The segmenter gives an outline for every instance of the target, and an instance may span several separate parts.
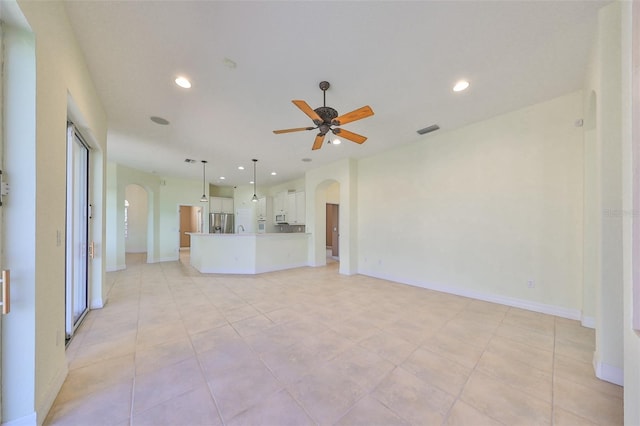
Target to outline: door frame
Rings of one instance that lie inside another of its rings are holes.
[[[92,233],[90,221],[91,217],[91,147],[85,140],[72,122],[68,122],[67,135],[67,195],[65,249],[66,264],[65,281],[65,339],[69,342],[89,311],[91,298],[90,294],[91,268],[90,258],[93,254]],[[83,150],[84,160],[84,167],[79,171],[83,174],[78,178],[82,178],[80,200],[83,206],[76,211],[77,182],[75,155],[77,145]],[[78,292],[83,299],[82,312],[76,315],[75,310]],[[78,279],[82,280],[80,284],[83,288],[79,293],[77,289]],[[77,240],[75,231],[79,231],[81,241]],[[80,259],[81,264],[76,263],[77,255]]]

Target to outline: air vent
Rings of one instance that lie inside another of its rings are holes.
[[[423,135],[437,130],[441,128],[436,124],[433,125],[429,126],[422,129],[418,130],[417,131],[418,134]]]
[[[152,116],[151,115],[150,120],[157,124],[162,125],[168,125],[169,123],[169,121],[164,118],[156,116]]]
[[[187,158],[187,159],[184,160],[184,162],[189,163],[195,163],[196,161],[197,160]]]

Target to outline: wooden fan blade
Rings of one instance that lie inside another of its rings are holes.
[[[325,135],[321,133],[316,136],[312,149],[312,150],[316,150],[321,148],[322,147]]]
[[[280,134],[294,132],[309,130],[312,130],[316,128],[317,127],[304,127],[300,128],[285,129],[279,130],[274,130],[273,133],[278,134]]]
[[[313,122],[317,125],[321,124],[323,121],[319,115],[304,101],[302,100],[292,100],[292,103],[295,105],[314,121]]]
[[[360,144],[364,143],[367,139],[367,137],[348,131],[344,129],[336,128],[337,129],[333,129],[333,133],[339,136],[349,140],[357,143]]]
[[[344,125],[344,124],[358,120],[374,115],[373,110],[369,106],[365,106],[348,113],[347,113],[332,120],[331,124],[337,126]]]

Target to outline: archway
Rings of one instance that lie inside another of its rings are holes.
[[[135,184],[128,184],[125,189],[125,201],[124,205],[125,211],[124,229],[125,235],[125,260],[127,264],[134,263],[146,263],[148,250],[148,218],[149,214],[148,201],[148,195],[146,189],[139,185]]]

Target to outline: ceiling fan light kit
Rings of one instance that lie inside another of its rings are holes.
[[[334,108],[326,106],[326,91],[330,86],[330,82],[323,81],[318,85],[323,92],[323,106],[313,109],[303,100],[293,100],[292,102],[313,121],[316,127],[306,127],[278,130],[272,131],[276,134],[318,129],[319,130],[311,150],[321,149],[326,133],[331,132],[336,135],[354,142],[360,144],[364,143],[367,138],[361,135],[340,128],[339,126],[358,120],[374,115],[373,111],[369,106],[365,106],[340,116]]]

